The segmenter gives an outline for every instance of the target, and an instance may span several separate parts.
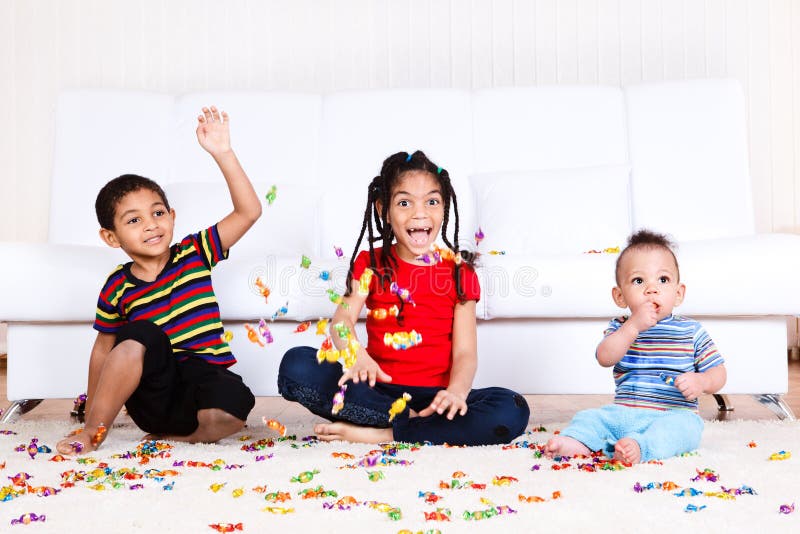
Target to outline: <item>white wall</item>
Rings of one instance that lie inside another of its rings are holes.
[[[726,76],[740,79],[747,94],[756,219],[759,231],[800,231],[800,1],[792,0],[289,0],[0,0],[0,232],[0,240],[45,241],[46,236],[54,104],[59,89],[82,87],[124,88],[174,92],[211,88],[277,89],[327,91],[351,88],[418,87],[478,87],[553,84],[624,84],[647,80]]]

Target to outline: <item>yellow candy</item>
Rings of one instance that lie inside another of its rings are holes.
[[[393,402],[389,410],[389,423],[393,420],[396,415],[402,413],[405,409],[408,401],[412,399],[411,395],[407,393],[403,393],[402,397],[399,398]]]

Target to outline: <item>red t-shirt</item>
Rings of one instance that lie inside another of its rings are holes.
[[[398,258],[392,246],[392,252],[397,260],[397,270],[391,278],[400,288],[408,290],[416,306],[406,303],[402,313],[404,320],[401,327],[396,318],[391,315],[380,321],[368,315],[366,323],[368,338],[367,351],[392,379],[392,383],[412,386],[447,387],[449,383],[452,358],[452,337],[454,309],[459,302],[454,279],[454,265],[452,261],[444,261],[435,265],[417,265],[408,263]],[[396,294],[391,292],[389,286],[381,287],[377,269],[372,278],[369,295],[366,300],[366,307],[371,310],[379,308],[389,309],[400,302]],[[422,335],[421,344],[398,350],[384,344],[384,333],[411,332],[411,329]],[[480,300],[480,286],[477,276],[471,267],[464,265],[461,270],[462,284],[465,300]],[[363,250],[354,261],[353,279],[358,280],[369,263],[369,253]],[[377,248],[374,253],[379,264],[381,248]]]

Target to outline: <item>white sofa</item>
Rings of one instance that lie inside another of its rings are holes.
[[[281,355],[293,345],[321,343],[313,325],[305,333],[293,333],[298,322],[330,316],[335,308],[324,292],[330,286],[342,289],[348,261],[335,258],[335,245],[352,254],[364,207],[366,186],[390,153],[420,149],[451,173],[459,198],[462,245],[474,247],[473,234],[480,225],[486,237],[480,246],[483,295],[478,307],[479,367],[475,386],[502,385],[527,394],[612,393],[611,373],[595,363],[594,350],[610,317],[620,313],[610,298],[616,254],[588,252],[622,245],[633,228],[645,227],[671,234],[679,243],[678,255],[688,295],[678,311],[702,320],[726,359],[730,377],[722,393],[754,394],[783,417],[793,417],[779,396],[788,390],[786,317],[800,312],[800,235],[754,234],[743,93],[733,80],[700,80],[619,87],[570,86],[476,90],[374,90],[319,95],[272,92],[204,92],[179,96],[141,92],[81,91],[63,93],[58,101],[48,243],[0,243],[0,321],[8,322],[8,399],[71,398],[84,391],[97,292],[109,271],[125,258],[99,241],[93,206],[96,193],[107,180],[122,173],[138,173],[160,181],[177,213],[176,238],[216,221],[230,208],[224,180],[193,134],[199,107],[212,103],[230,112],[234,148],[261,195],[276,183],[277,200],[213,274],[225,326],[232,332],[236,366],[256,395],[277,395],[276,374]],[[244,325],[267,317],[288,302],[288,313],[270,325],[275,341],[263,349],[248,341]],[[273,291],[266,304],[253,284],[260,275]],[[302,253],[313,259],[308,271],[299,266]],[[330,283],[318,278],[323,269],[333,273]]]

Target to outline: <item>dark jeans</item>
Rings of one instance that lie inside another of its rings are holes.
[[[393,429],[394,440],[402,442],[462,445],[485,445],[507,443],[525,431],[530,414],[527,402],[521,395],[507,389],[495,387],[472,390],[467,397],[468,412],[463,416],[457,414],[452,421],[444,415],[435,414],[428,417],[408,417],[408,408],[389,422],[389,410],[392,403],[404,393],[409,393],[412,397],[407,406],[417,412],[427,407],[441,388],[410,386],[379,382],[373,387],[363,382],[356,384],[348,382],[343,409],[336,415],[331,414],[333,395],[339,391],[338,381],[342,375],[342,367],[337,363],[317,362],[315,349],[311,347],[295,347],[286,353],[281,362],[278,375],[278,390],[286,400],[298,402],[318,416],[334,421],[345,421],[358,425]]]

